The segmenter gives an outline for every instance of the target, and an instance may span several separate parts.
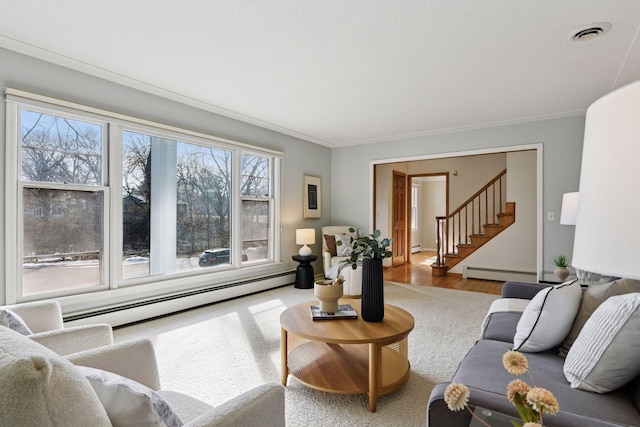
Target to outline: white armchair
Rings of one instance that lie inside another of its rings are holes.
[[[113,338],[112,327],[107,324],[97,324],[64,328],[62,313],[60,304],[54,300],[43,300],[45,301],[30,302],[4,306],[0,306],[0,310],[7,309],[18,315],[33,333],[27,337],[62,355],[73,353],[101,346],[113,344]]]
[[[338,256],[337,252],[332,251],[336,248],[335,241],[335,236],[343,234],[350,236],[355,234],[349,231],[349,228],[357,228],[349,226],[327,226],[322,228],[322,248],[323,266],[325,277],[327,277],[327,273],[335,266],[348,258],[343,256]],[[344,297],[360,297],[362,293],[362,267],[359,266],[355,269],[348,265],[341,269],[339,274],[342,275],[345,280],[343,284],[343,289]]]
[[[181,393],[161,391],[153,345],[148,339],[100,347],[63,357],[20,334],[5,327],[0,326],[0,418],[0,426],[62,425],[67,426],[166,425],[158,419],[175,421],[176,414],[186,427],[231,426],[281,427],[285,425],[285,402],[283,386],[276,382],[257,387],[215,408]],[[104,375],[104,381],[96,381],[92,376],[95,371]],[[216,381],[210,381],[213,387]]]

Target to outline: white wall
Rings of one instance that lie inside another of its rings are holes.
[[[229,139],[283,152],[281,220],[281,263],[272,266],[270,274],[291,271],[298,265],[290,257],[298,253],[299,246],[295,244],[295,228],[316,228],[316,244],[311,246],[314,254],[321,255],[320,230],[322,226],[331,224],[332,200],[331,196],[332,182],[331,149],[271,131],[151,94],[11,51],[0,48],[0,88],[10,87],[106,110],[113,111],[202,133]],[[322,182],[322,219],[302,219],[302,178],[304,174],[319,176]],[[0,175],[0,240],[5,241],[5,173]],[[0,102],[0,139],[5,147],[5,102]],[[5,257],[0,255],[0,278],[5,279]],[[0,304],[5,304],[5,287],[3,279],[0,285]],[[5,165],[5,149],[0,149],[0,165]],[[313,265],[316,273],[323,271],[321,264],[319,260]],[[238,275],[250,276],[257,274],[244,271]],[[216,279],[211,276],[210,283],[215,285]]]
[[[556,220],[552,222],[544,220],[542,246],[544,268],[550,265],[555,254],[562,253],[572,253],[573,243],[573,227],[559,225],[559,215],[563,193],[577,191],[578,187],[584,130],[584,115],[579,116],[492,127],[466,131],[428,135],[402,139],[394,141],[332,149],[332,218],[337,223],[371,223],[373,215],[372,211],[373,163],[393,159],[400,161],[432,155],[445,155],[474,150],[484,150],[541,143],[543,147],[543,212],[554,211]],[[345,192],[345,186],[352,190]]]
[[[446,180],[438,181],[426,181],[421,183],[424,190],[422,201],[421,229],[423,250],[430,250],[434,251],[437,249],[436,244],[436,233],[435,216],[446,216]]]
[[[536,273],[537,225],[537,192],[536,151],[509,152],[506,157],[507,163],[507,201],[516,203],[516,222],[483,246],[481,250],[476,251],[457,265],[450,271],[462,274],[464,265],[490,269],[507,270]]]

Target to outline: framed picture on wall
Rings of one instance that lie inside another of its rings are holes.
[[[303,218],[321,218],[321,181],[319,177],[304,175],[303,184]]]

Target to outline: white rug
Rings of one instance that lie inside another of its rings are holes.
[[[151,339],[155,346],[163,389],[183,392],[215,406],[264,382],[280,380],[280,338],[279,315],[289,306],[314,299],[312,289],[304,290],[288,286],[115,330],[116,342],[143,337]],[[499,296],[479,293],[385,282],[385,302],[399,306],[412,313],[415,319],[415,327],[409,336],[409,358],[411,365],[411,375],[406,385],[398,391],[378,398],[377,413],[369,413],[367,394],[349,395],[332,394],[311,389],[289,377],[286,393],[286,418],[288,426],[426,426],[426,403],[434,385],[450,379],[457,365],[478,337],[481,322],[490,305]]]

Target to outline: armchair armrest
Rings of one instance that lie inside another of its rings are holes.
[[[553,285],[536,283],[520,282],[507,281],[503,284],[502,288],[501,293],[502,298],[507,298],[532,299],[540,290]]]
[[[104,346],[113,344],[113,338],[112,327],[107,324],[97,324],[93,325],[79,326],[36,333],[28,337],[60,355],[65,355]]]
[[[326,278],[326,272],[328,272],[331,267],[331,253],[328,251],[323,250],[322,254],[323,264],[323,269],[324,275]]]
[[[285,427],[285,401],[284,388],[280,383],[272,382],[257,387],[238,396],[188,422],[184,427],[234,427],[238,426],[251,427]]]
[[[154,390],[160,390],[160,383],[157,362],[153,346],[150,340],[146,339],[141,339],[92,349],[72,354],[66,356],[66,358],[76,365],[92,367],[112,372],[138,382]]]
[[[16,304],[5,306],[20,316],[34,333],[48,331],[63,328],[63,319],[60,304],[54,300],[40,301]]]

